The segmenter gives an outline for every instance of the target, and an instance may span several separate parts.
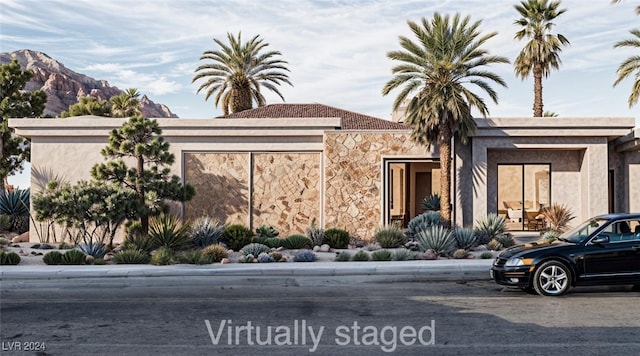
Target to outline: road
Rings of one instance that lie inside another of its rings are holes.
[[[640,355],[640,315],[638,311],[639,293],[625,287],[574,289],[569,295],[558,298],[546,298],[502,288],[489,281],[412,283],[375,283],[339,281],[298,284],[258,278],[248,283],[238,284],[215,281],[189,284],[184,278],[178,281],[167,280],[166,286],[150,286],[142,282],[94,286],[62,281],[56,289],[45,283],[40,287],[2,289],[0,296],[1,355],[228,355],[251,354],[287,355],[313,354],[320,355],[370,355],[394,353],[404,355],[485,355],[508,354],[549,355]]]

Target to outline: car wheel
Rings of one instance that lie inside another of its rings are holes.
[[[558,296],[567,292],[571,285],[571,270],[563,263],[556,261],[548,261],[539,266],[535,271],[533,285],[536,292],[541,295],[548,296]]]

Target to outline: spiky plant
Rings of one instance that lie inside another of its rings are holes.
[[[349,234],[346,230],[338,228],[328,228],[324,233],[323,244],[328,244],[332,248],[342,249],[347,248],[350,240]]]
[[[256,229],[256,237],[259,238],[271,238],[276,237],[280,234],[279,233],[274,227],[265,225],[266,224],[263,224],[257,228]]]
[[[466,259],[469,255],[468,251],[464,249],[458,249],[453,252],[452,257],[455,259]]]
[[[257,257],[258,262],[261,263],[269,263],[276,262],[276,260],[269,254],[265,252],[261,252]]]
[[[262,243],[265,245],[269,246],[271,248],[278,248],[283,246],[284,244],[284,239],[283,239],[276,237],[271,237],[273,238],[268,238],[264,239]]]
[[[407,228],[405,232],[406,236],[412,240],[416,240],[418,232],[423,230],[432,226],[437,226],[441,225],[441,217],[440,213],[436,212],[429,212],[418,215],[409,221]]]
[[[150,219],[149,224],[149,235],[154,242],[154,245],[158,247],[166,247],[175,250],[184,250],[194,245],[189,233],[190,229],[189,224],[183,224],[180,218],[172,214],[161,214]]]
[[[506,222],[504,218],[494,213],[491,213],[487,215],[476,220],[476,225],[474,230],[479,244],[485,244],[499,236],[503,234],[506,230]]]
[[[128,234],[124,240],[122,245],[123,249],[128,250],[140,250],[144,251],[148,253],[157,247],[154,240],[151,236],[147,235],[137,234]]]
[[[413,251],[405,249],[399,249],[395,251],[394,251],[392,255],[392,260],[395,261],[400,261],[413,260],[417,258],[417,253]]]
[[[550,231],[556,232],[560,234],[568,230],[569,224],[575,217],[572,212],[570,208],[564,204],[554,203],[550,206],[544,207],[541,212],[547,224],[547,229]]]
[[[453,236],[455,240],[456,247],[460,249],[469,250],[477,246],[478,243],[477,238],[473,229],[469,228],[459,227],[455,227],[452,231]]]
[[[65,265],[82,265],[86,264],[86,255],[81,251],[77,249],[72,249],[67,251],[62,255],[60,264]]]
[[[352,256],[347,252],[341,252],[336,254],[335,261],[338,262],[345,262],[350,261]]]
[[[216,244],[217,245],[210,245],[203,249],[202,252],[208,259],[212,263],[217,263],[221,261],[228,256],[228,250],[224,246]]]
[[[516,241],[512,234],[508,233],[504,234],[496,237],[495,240],[497,241],[505,248],[513,246],[516,244]]]
[[[48,253],[46,253],[43,257],[43,262],[48,265],[59,265],[61,262],[62,258],[62,254],[58,251],[52,251]]]
[[[194,251],[189,251],[182,254],[176,256],[177,262],[180,263],[202,265],[211,263],[208,257],[204,255],[202,250],[192,250]]]
[[[440,196],[437,194],[432,194],[426,197],[425,197],[423,201],[422,202],[422,210],[425,212],[436,211],[440,211],[441,204],[440,200]]]
[[[489,250],[499,251],[500,250],[504,248],[504,247],[499,240],[495,239],[493,239],[487,243],[486,246]]]
[[[19,255],[15,252],[5,252],[4,250],[0,250],[0,265],[16,265],[20,263],[21,259],[20,255]]]
[[[373,261],[391,261],[392,259],[392,253],[388,250],[383,250],[380,250],[373,252],[371,256]]]
[[[395,248],[403,245],[408,241],[402,229],[398,225],[394,224],[391,224],[386,226],[380,227],[376,230],[374,237],[377,243],[383,248]]]
[[[154,265],[170,265],[175,264],[174,254],[173,250],[167,247],[161,247],[155,251],[151,258],[151,263]]]
[[[418,232],[417,236],[417,240],[423,251],[432,250],[437,255],[444,255],[450,252],[455,243],[453,236],[450,230],[442,226],[432,226]]]
[[[114,255],[114,259],[117,264],[145,264],[149,263],[151,258],[149,254],[145,251],[133,249],[124,250],[119,252]]]
[[[293,261],[296,262],[313,262],[315,261],[317,257],[316,256],[312,251],[308,250],[304,250],[299,252],[294,256]]]
[[[10,230],[20,234],[29,230],[30,213],[29,209],[30,203],[30,189],[19,189],[7,192],[3,191],[0,192],[0,215],[8,215],[10,218]]]
[[[256,257],[261,253],[265,252],[266,253],[270,252],[271,248],[263,244],[257,243],[251,243],[246,245],[239,251],[245,256],[252,254],[255,258]]]
[[[366,251],[362,250],[358,250],[352,257],[352,261],[360,261],[362,262],[371,260],[369,255]]]
[[[194,245],[201,248],[221,242],[224,226],[219,220],[210,218],[209,216],[204,216],[195,220],[191,225],[191,230],[190,232]]]
[[[311,247],[311,240],[307,237],[303,235],[299,234],[295,234],[289,236],[283,240],[282,247],[289,249],[300,249],[307,248]]]
[[[92,243],[82,244],[81,244],[76,247],[86,255],[91,256],[95,258],[103,258],[107,252],[107,250],[104,244],[102,243],[94,242],[90,242]]]
[[[315,218],[313,218],[310,226],[306,228],[305,232],[307,237],[311,240],[313,246],[318,246],[322,245],[324,236],[324,229],[321,228],[317,226],[317,223]]]
[[[485,251],[480,255],[480,259],[490,259],[494,258],[494,256],[493,252],[489,251]]]

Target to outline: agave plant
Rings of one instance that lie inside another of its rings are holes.
[[[479,243],[476,236],[474,230],[470,228],[455,227],[452,232],[455,242],[457,248],[460,249],[469,250],[475,247]]]
[[[224,224],[220,223],[220,221],[211,218],[206,215],[195,220],[191,225],[191,237],[194,243],[198,247],[203,248],[210,245],[217,244],[221,241],[224,229]]]
[[[418,232],[423,230],[432,226],[437,226],[441,225],[441,216],[439,212],[429,212],[418,215],[409,221],[407,228],[405,233],[408,238],[413,240],[417,238]]]
[[[476,221],[475,233],[479,244],[485,244],[499,236],[503,234],[506,230],[506,222],[504,218],[493,213],[490,213],[484,217],[480,218]]]
[[[425,197],[423,201],[422,202],[422,209],[424,212],[435,211],[440,211],[441,206],[440,197],[438,194],[432,194],[426,197]]]
[[[20,189],[7,192],[0,192],[0,215],[6,215],[10,217],[9,230],[21,233],[28,231],[29,227],[30,212],[29,208],[30,204],[30,189]]]
[[[397,224],[391,224],[387,226],[379,227],[376,231],[374,237],[377,243],[379,243],[382,248],[395,248],[403,245],[408,241],[402,230]]]
[[[188,224],[183,224],[181,220],[176,216],[171,214],[163,214],[151,218],[149,226],[149,235],[153,240],[156,247],[166,247],[175,250],[185,249],[193,245],[193,242],[189,234],[190,228]]]
[[[76,247],[86,255],[91,256],[95,258],[103,258],[107,252],[107,250],[104,244],[103,243],[95,242],[89,242],[91,243],[81,244]]]
[[[554,203],[550,206],[542,209],[542,214],[545,219],[547,224],[548,230],[560,234],[564,232],[568,229],[570,221],[574,219],[575,217],[572,212],[567,206],[563,204]]]
[[[321,246],[324,238],[324,229],[318,226],[315,218],[313,218],[310,226],[306,228],[305,233],[306,231],[306,235],[311,241],[313,246]]]
[[[438,226],[432,226],[418,232],[417,236],[417,240],[423,251],[432,250],[437,255],[444,255],[450,252],[454,245],[455,241],[450,230],[442,226],[436,225]]]

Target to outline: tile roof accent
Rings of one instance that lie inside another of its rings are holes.
[[[327,118],[332,117],[341,118],[342,125],[340,129],[347,130],[407,130],[411,128],[408,125],[366,115],[321,104],[314,103],[312,104],[272,104],[256,108],[230,114],[222,118],[323,118]]]

